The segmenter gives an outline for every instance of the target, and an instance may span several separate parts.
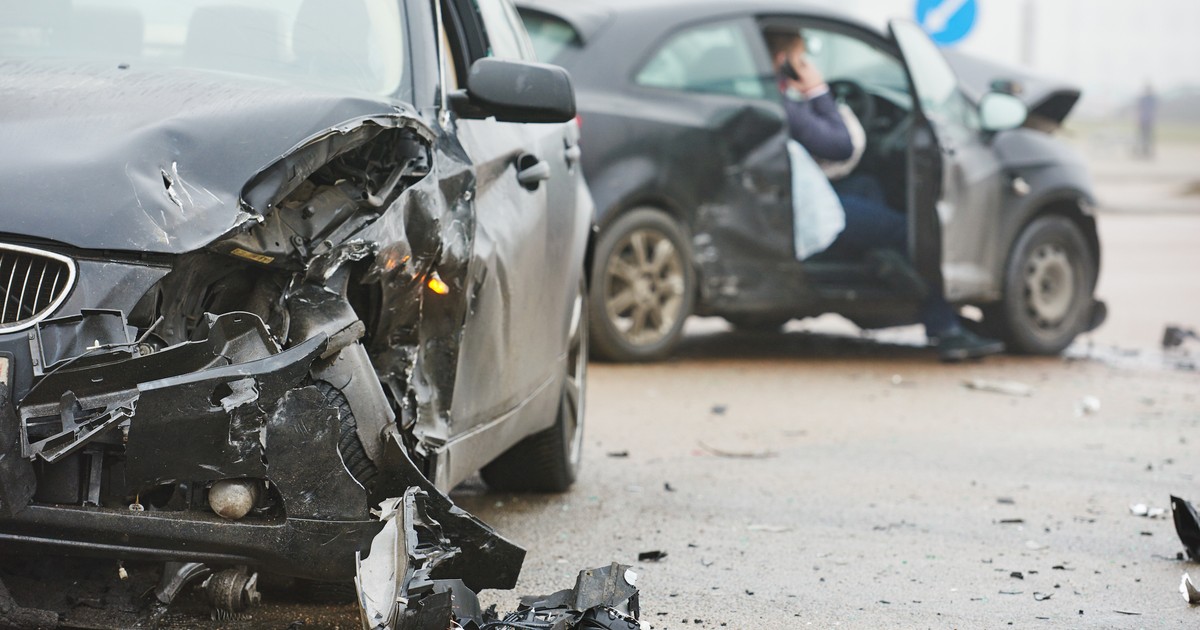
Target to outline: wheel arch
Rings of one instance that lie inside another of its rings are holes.
[[[1011,262],[1021,235],[1036,221],[1047,216],[1060,216],[1069,220],[1079,228],[1087,243],[1096,265],[1097,277],[1101,268],[1101,247],[1095,213],[1096,203],[1091,195],[1079,189],[1067,188],[1044,194],[1026,204],[1015,221],[1010,222],[1005,234],[1006,248],[1002,256],[997,257],[996,264],[993,273],[995,278],[1003,278]]]
[[[590,288],[595,250],[598,242],[608,228],[621,217],[635,210],[648,209],[660,211],[667,215],[683,228],[685,235],[690,239],[692,235],[692,228],[686,211],[666,195],[656,191],[645,191],[628,197],[602,211],[597,204],[597,217],[588,239],[585,255],[585,265],[587,281]],[[688,261],[699,278],[700,270],[692,256]]]

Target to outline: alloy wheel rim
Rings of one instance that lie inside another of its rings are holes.
[[[585,308],[582,290],[574,302],[571,319],[568,352],[568,371],[566,377],[566,395],[563,402],[564,419],[568,424],[565,432],[568,437],[568,458],[572,467],[577,467],[581,459],[583,435],[582,421],[586,399],[586,377],[588,357],[587,346],[587,330],[584,322]]]
[[[604,289],[605,309],[609,321],[624,340],[634,346],[649,346],[660,342],[669,336],[680,318],[684,300],[684,262],[679,251],[665,234],[652,229],[639,229],[625,235],[613,250],[605,267]]]
[[[1074,299],[1076,278],[1069,256],[1061,245],[1052,243],[1042,245],[1033,251],[1027,261],[1025,271],[1025,290],[1026,302],[1029,314],[1039,327],[1046,329],[1054,328],[1063,322],[1069,314]]]

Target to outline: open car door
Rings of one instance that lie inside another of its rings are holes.
[[[941,291],[942,287],[942,228],[937,205],[941,199],[944,166],[943,149],[930,116],[934,116],[958,95],[958,82],[955,74],[933,41],[914,23],[902,19],[890,23],[891,35],[901,51],[914,95],[913,116],[909,139],[907,167],[907,210],[909,217],[909,250],[914,266],[931,288]]]

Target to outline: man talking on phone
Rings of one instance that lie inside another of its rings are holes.
[[[856,152],[854,138],[820,71],[808,59],[806,41],[797,29],[768,29],[765,35],[784,101],[791,138],[803,148],[800,156],[793,155],[793,170],[805,168],[812,160],[838,162],[849,160]],[[835,217],[797,217],[796,230],[803,230],[805,225],[838,226],[822,243],[828,246],[818,252],[797,252],[803,259],[819,254],[826,260],[862,261],[875,251],[888,250],[907,258],[907,217],[887,206],[879,182],[870,176],[855,175],[832,187],[843,214]],[[1001,342],[976,335],[961,326],[957,312],[947,301],[939,287],[931,287],[920,308],[920,316],[930,343],[935,345],[942,361],[961,361],[1000,353],[1005,349]],[[827,197],[815,185],[802,190],[794,190],[793,195],[812,195],[813,204],[797,198],[798,212],[835,213],[837,204],[822,203]],[[831,185],[824,179],[818,184],[829,190]],[[808,162],[797,163],[797,157]]]

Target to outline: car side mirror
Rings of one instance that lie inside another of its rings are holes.
[[[1014,129],[1023,125],[1027,119],[1029,114],[1028,108],[1023,101],[1013,95],[999,92],[990,92],[982,97],[979,104],[980,117],[983,130],[995,132]]]
[[[560,123],[572,120],[576,115],[575,94],[569,73],[561,67],[546,64],[489,58],[481,58],[472,65],[466,82],[467,88],[451,94],[451,106],[461,118],[476,119],[493,117],[502,122],[533,123]]]

